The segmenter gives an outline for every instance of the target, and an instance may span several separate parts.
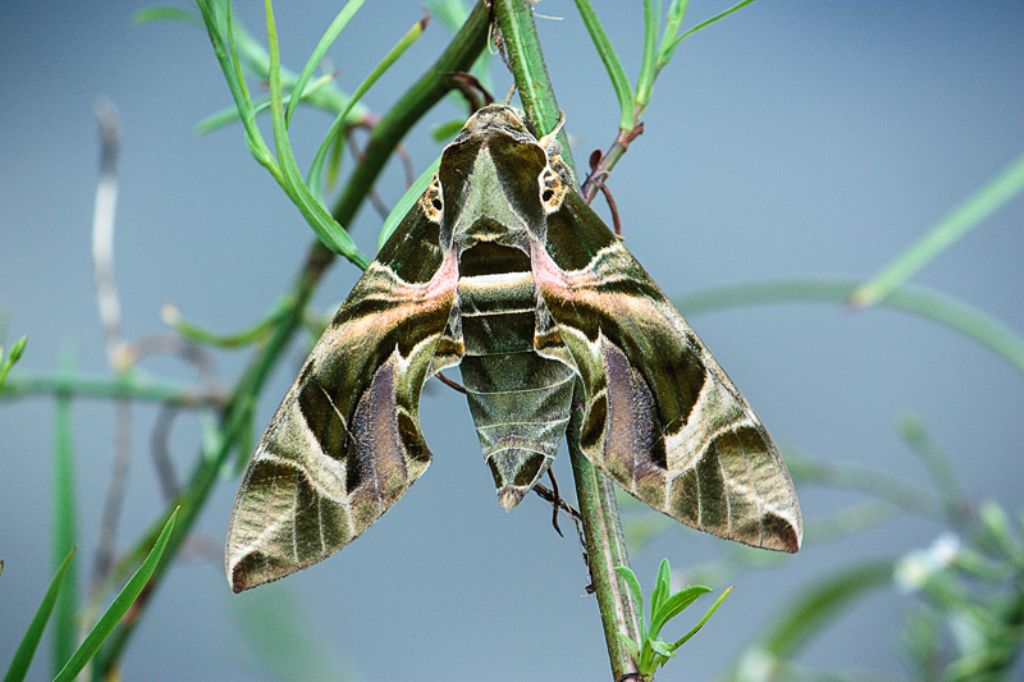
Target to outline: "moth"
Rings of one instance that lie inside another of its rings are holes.
[[[794,553],[800,546],[803,524],[791,478],[767,431],[720,365],[627,249],[580,197],[553,134],[537,138],[514,108],[492,104],[476,112],[444,151],[438,174],[366,270],[317,343],[258,444],[242,480],[229,525],[225,562],[229,583],[237,592],[277,579],[322,560],[357,538],[401,497],[425,471],[431,458],[418,418],[419,395],[426,379],[447,367],[459,365],[476,431],[502,507],[513,509],[547,471],[566,433],[574,398],[584,406],[578,443],[586,457],[638,499],[686,525],[746,544]]]

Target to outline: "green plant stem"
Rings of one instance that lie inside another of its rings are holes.
[[[236,437],[246,422],[267,377],[301,324],[305,308],[322,275],[335,259],[334,255],[317,239],[311,247],[305,263],[287,296],[295,304],[288,314],[283,316],[266,343],[258,352],[235,389],[223,413],[218,441],[203,452],[183,492],[173,504],[182,507],[165,552],[168,558],[157,567],[147,591],[139,600],[136,617],[119,625],[98,657],[94,670],[94,679],[104,679],[116,664],[150,598],[159,586],[172,558],[177,554],[208,498],[230,453]],[[378,123],[362,160],[355,170],[332,215],[342,225],[350,224],[380,172],[402,138],[424,113],[446,95],[448,87],[443,74],[469,69],[486,44],[489,10],[484,2],[480,2],[442,55]],[[153,534],[147,532],[140,544],[152,543]]]
[[[497,21],[503,35],[508,59],[524,109],[540,134],[552,130],[559,120],[561,113],[547,71],[533,19],[532,8],[527,2],[516,0],[495,0],[493,4]],[[575,166],[564,127],[557,137],[562,148],[561,156],[571,168]]]
[[[73,451],[72,408],[72,398],[66,394],[58,394],[55,403],[55,434],[53,468],[54,472],[53,501],[53,559],[58,566],[65,556],[74,549],[77,543],[77,498],[75,493]],[[58,672],[76,649],[76,624],[75,615],[78,608],[78,592],[77,567],[69,567],[64,581],[64,585],[57,599],[53,632],[52,652],[53,674]],[[70,353],[64,352],[61,359],[61,372],[71,373],[73,362]]]
[[[17,399],[22,397],[63,395],[68,397],[160,402],[175,406],[186,407],[216,406],[222,402],[223,396],[213,392],[203,391],[164,381],[154,381],[135,374],[130,374],[107,377],[94,377],[61,373],[54,375],[41,375],[23,374],[9,379],[0,393],[0,401]]]
[[[864,468],[852,463],[834,460],[823,460],[807,456],[790,448],[785,448],[785,460],[794,478],[803,483],[809,483],[862,492],[904,510],[939,520],[943,519],[941,506],[936,498],[925,489],[882,472]]]
[[[914,314],[953,329],[983,344],[1004,358],[1019,370],[1024,371],[1024,338],[998,320],[962,302],[923,288],[903,285],[893,290],[879,305]],[[831,279],[782,279],[718,287],[673,298],[673,303],[689,317],[700,313],[747,305],[783,303],[816,302],[846,303],[859,284],[856,280]]]
[[[867,307],[878,302],[969,232],[977,228],[996,212],[1024,190],[1024,153],[996,176],[951,211],[915,243],[878,274],[860,285],[850,296],[850,304],[856,307]]]
[[[589,461],[580,450],[578,440],[581,410],[575,408],[568,432],[569,451],[574,473],[578,504],[583,521],[588,563],[593,587],[597,596],[613,678],[617,680],[636,671],[635,663],[616,633],[621,632],[635,640],[639,638],[640,626],[636,616],[637,609],[627,587],[615,571],[615,566],[629,566],[628,556],[612,485]],[[532,10],[527,0],[494,0],[493,5],[497,21],[503,35],[509,61],[527,115],[539,130],[547,131],[553,128],[560,114],[545,66],[533,19]],[[571,165],[567,146],[563,141],[565,161]]]
[[[634,641],[640,641],[640,625],[637,618],[638,608],[629,590],[615,571],[616,566],[629,566],[628,551],[622,531],[621,522],[611,482],[595,467],[579,449],[578,436],[582,412],[575,408],[569,428],[569,451],[577,493],[577,502],[583,522],[588,564],[594,592],[597,596],[613,677],[616,681],[623,676],[636,671],[634,662],[616,633],[621,632]]]

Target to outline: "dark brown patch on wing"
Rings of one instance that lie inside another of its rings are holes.
[[[335,459],[342,459],[345,454],[345,445],[348,434],[344,423],[339,415],[337,403],[327,390],[319,381],[317,376],[312,375],[300,392],[298,398],[301,412],[310,431],[316,439],[322,453]]]
[[[800,546],[800,540],[797,531],[789,521],[779,516],[769,512],[764,515],[762,522],[765,537],[764,542],[767,547],[796,554]]]

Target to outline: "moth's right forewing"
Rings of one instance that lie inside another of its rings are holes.
[[[454,254],[440,245],[438,223],[418,204],[407,216],[356,285],[317,344],[270,423],[248,465],[230,519],[225,562],[228,579],[236,592],[279,578],[324,559],[356,538],[394,503],[425,470],[431,458],[418,419],[419,396],[453,306],[457,273]]]
[[[584,389],[584,416],[580,439],[581,450],[636,497],[681,522],[723,537],[764,548],[793,552],[799,548],[802,532],[800,509],[788,471],[768,433],[727,374],[641,266],[576,193],[570,193],[548,220],[546,243],[534,243],[533,270],[545,302],[578,369]]]

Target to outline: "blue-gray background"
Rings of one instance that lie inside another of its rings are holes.
[[[670,295],[727,283],[786,276],[871,274],[1024,149],[1024,5],[1018,2],[888,1],[829,2],[764,0],[686,42],[656,85],[646,129],[612,177],[630,248]],[[82,370],[102,373],[106,366],[92,285],[89,233],[96,169],[95,98],[106,94],[119,106],[124,131],[115,259],[129,338],[161,330],[159,308],[170,299],[191,319],[228,332],[258,319],[292,278],[312,234],[271,178],[249,158],[238,128],[197,139],[191,125],[230,100],[206,38],[180,24],[130,25],[137,1],[61,3],[5,3],[0,30],[0,77],[5,95],[0,124],[0,305],[13,334],[30,334],[29,350],[16,372],[53,371],[62,347],[73,346]],[[434,390],[424,398],[423,420],[436,459],[427,476],[366,537],[328,562],[251,595],[232,597],[216,561],[194,560],[174,566],[133,641],[123,668],[127,679],[271,679],[243,622],[254,604],[299,604],[306,645],[322,648],[366,680],[593,680],[607,677],[599,623],[575,541],[552,533],[548,507],[532,497],[511,515],[500,511],[463,400],[450,391]],[[856,315],[834,305],[744,308],[691,320],[779,439],[829,459],[851,460],[921,481],[926,476],[892,428],[899,413],[920,412],[973,496],[1021,507],[1024,386],[1020,374],[986,349],[932,323],[881,309]],[[0,660],[7,661],[50,577],[52,403],[36,399],[0,406],[0,554],[7,562],[0,586]],[[725,669],[779,608],[815,576],[869,556],[889,556],[929,543],[941,529],[929,522],[904,518],[839,545],[807,546],[798,556],[739,581],[736,594],[659,679],[707,679]],[[1019,330],[1024,328],[1021,222],[1024,203],[1018,198],[914,279],[974,304]],[[570,2],[546,0],[537,11],[566,19],[539,21],[550,70],[580,158],[612,141],[617,118],[615,96]],[[910,601],[892,590],[867,599],[812,644],[803,660],[816,667],[900,670],[899,617]],[[74,412],[83,569],[90,566],[111,454],[113,419],[109,404],[79,401]],[[421,13],[417,1],[368,3],[330,53],[342,86],[350,90]],[[147,449],[155,409],[140,408],[120,547],[151,523],[162,507]],[[298,67],[338,8],[338,2],[306,1],[277,7],[285,62]],[[679,569],[723,555],[724,542],[679,527],[633,558],[646,585],[663,555]],[[381,112],[442,48],[449,36],[437,22],[371,93],[367,104]],[[594,3],[634,74],[641,36],[640,3]],[[224,480],[202,515],[199,531],[217,548],[223,535],[236,482]],[[259,405],[259,422],[268,419],[302,357],[298,346],[274,375]],[[315,298],[321,310],[340,302],[354,281],[355,269],[343,263],[332,270]],[[808,488],[800,490],[805,516],[813,519],[857,500],[855,496]],[[171,446],[179,471],[188,471],[196,451],[198,427],[187,417],[177,424]],[[305,160],[328,122],[325,116],[300,109],[294,128]],[[425,122],[406,142],[420,166],[438,152]],[[362,248],[372,251],[380,219],[367,207],[352,228]],[[158,375],[190,381],[191,373],[171,360],[152,360],[145,367]],[[389,202],[401,195],[401,174],[392,167],[379,187]],[[219,358],[222,377],[236,377],[247,356],[243,351]],[[702,19],[726,6],[716,0],[693,0],[689,16]],[[259,36],[262,3],[240,2],[242,15]],[[448,101],[427,117],[431,125],[458,115]],[[497,91],[505,91],[509,76],[497,69]],[[33,671],[38,680],[49,667],[44,657]],[[312,677],[308,668],[284,676]]]

